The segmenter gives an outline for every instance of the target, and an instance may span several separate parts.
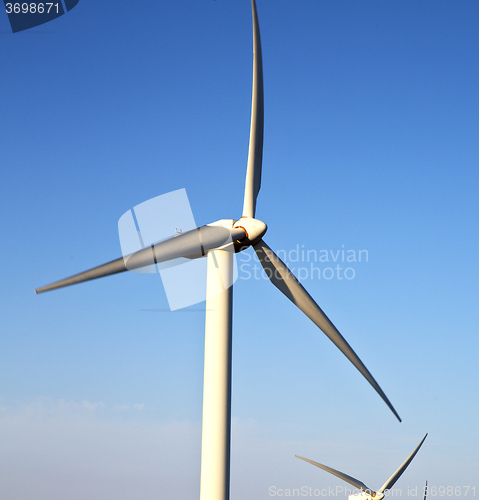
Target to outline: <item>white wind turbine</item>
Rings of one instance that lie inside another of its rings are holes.
[[[361,481],[330,467],[297,455],[295,456],[324,470],[350,484],[362,492],[361,493],[349,495],[349,500],[381,500],[387,495],[386,491],[391,489],[407,468],[421,447],[427,436],[427,433],[419,444],[411,454],[377,492],[369,488]],[[423,500],[426,500],[427,482],[426,485]]]
[[[39,293],[121,272],[180,258],[194,259],[207,256],[207,288],[205,334],[204,375],[200,498],[204,500],[224,500],[229,498],[231,402],[231,366],[233,253],[253,247],[270,281],[317,326],[323,331],[369,382],[399,420],[399,415],[366,367],[329,319],[287,267],[262,239],[267,229],[266,224],[255,218],[256,202],[261,182],[264,114],[263,103],[263,79],[260,34],[255,0],[252,0],[254,57],[251,126],[243,211],[240,220],[223,219],[150,246],[124,257],[37,289]]]

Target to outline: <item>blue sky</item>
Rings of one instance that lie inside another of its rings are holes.
[[[264,62],[265,124],[263,179],[256,215],[269,225],[266,241],[274,250],[367,250],[367,261],[353,263],[354,279],[303,279],[306,287],[367,365],[404,420],[400,425],[372,389],[320,331],[264,279],[245,279],[241,272],[234,293],[232,498],[270,499],[269,488],[337,487],[340,480],[294,458],[296,453],[347,472],[375,488],[381,486],[427,432],[431,433],[415,460],[398,484],[404,498],[414,486],[475,486],[479,496],[478,467],[478,256],[479,70],[479,5],[474,1],[376,1],[258,0]],[[35,29],[12,35],[5,15],[0,16],[0,138],[2,263],[0,361],[0,488],[6,500],[197,498],[199,485],[204,319],[203,305],[167,314],[167,300],[159,276],[128,273],[35,297],[32,289],[120,256],[117,221],[125,211],[153,197],[185,187],[198,225],[241,215],[249,133],[252,66],[251,14],[248,0],[199,0],[98,3],[82,0],[70,13]],[[239,257],[239,264],[253,265],[249,254]],[[291,266],[309,268],[310,263],[290,262]]]

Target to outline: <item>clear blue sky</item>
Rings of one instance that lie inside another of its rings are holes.
[[[303,283],[365,362],[404,420],[400,425],[381,400],[335,347],[267,281],[240,277],[234,291],[232,499],[270,499],[268,487],[287,488],[340,486],[341,481],[293,457],[299,454],[347,472],[378,489],[428,431],[429,438],[397,486],[405,497],[414,486],[475,486],[479,497],[478,366],[478,253],[479,5],[475,0],[447,1],[258,0],[264,62],[265,124],[263,179],[256,215],[270,226],[265,240],[276,250],[365,250],[369,260],[353,263],[354,279],[303,279]],[[197,499],[199,486],[204,320],[203,304],[171,314],[159,276],[128,273],[35,297],[32,289],[120,256],[117,221],[125,211],[153,197],[185,187],[198,225],[241,215],[249,133],[252,66],[251,13],[249,0],[184,0],[180,2],[97,2],[82,0],[72,11],[52,22],[22,33],[10,34],[7,15],[0,15],[0,201],[1,205],[0,490],[4,500]]]

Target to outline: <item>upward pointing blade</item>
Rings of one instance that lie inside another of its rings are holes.
[[[253,81],[252,100],[251,123],[249,149],[244,199],[243,217],[255,218],[256,200],[261,184],[261,178],[263,147],[264,111],[263,76],[261,44],[259,26],[255,0],[252,0],[253,30],[254,59],[253,68]]]
[[[427,433],[416,448],[406,460],[397,470],[386,482],[380,489],[379,492],[383,492],[391,488],[396,482],[404,472],[411,462],[419,450],[426,438],[428,434]]]
[[[243,229],[229,229],[218,226],[202,226],[183,234],[144,248],[134,253],[67,278],[35,290],[36,294],[106,276],[155,264],[179,258],[196,259],[205,255],[207,251],[220,247],[231,241],[235,241],[244,238],[245,234]]]
[[[352,477],[337,470],[316,462],[297,455],[295,455],[296,457],[314,465],[345,481],[346,482],[359,489],[370,494],[375,492],[369,488],[362,482]]]
[[[398,414],[374,378],[347,342],[325,314],[295,277],[285,264],[279,258],[263,240],[261,240],[253,246],[256,253],[270,281],[304,313],[312,322],[317,325],[353,364],[368,381],[395,415],[400,422],[401,420]]]

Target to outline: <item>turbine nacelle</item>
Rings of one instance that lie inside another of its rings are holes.
[[[253,245],[259,241],[267,231],[267,225],[263,221],[253,218],[242,216],[240,220],[235,223],[233,227],[242,229],[245,232],[246,238],[245,240],[241,240],[241,242],[244,247],[242,250],[249,246]]]
[[[263,221],[253,218],[242,216],[240,220],[228,219],[222,219],[212,223],[208,224],[208,226],[221,227],[229,230],[233,241],[236,253],[240,252],[259,242],[267,230],[267,226]]]
[[[206,226],[213,227],[221,227],[226,229],[230,232],[231,240],[227,243],[216,249],[224,249],[233,242],[236,253],[240,252],[259,242],[267,230],[267,225],[261,220],[243,216],[240,220],[228,219],[222,219],[209,224]]]
[[[381,500],[384,498],[385,494],[382,492],[369,492],[361,491],[357,494],[353,494],[348,496],[348,500]]]

